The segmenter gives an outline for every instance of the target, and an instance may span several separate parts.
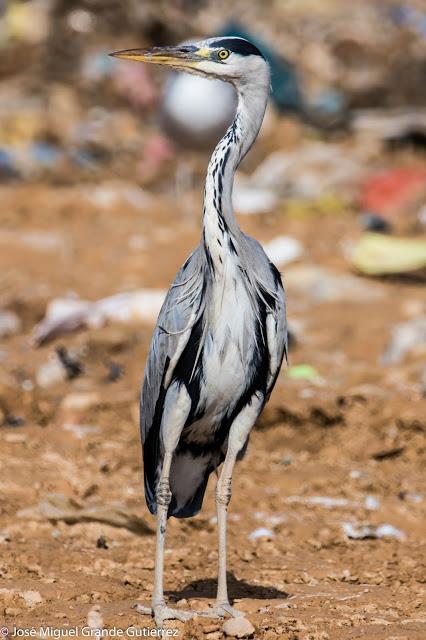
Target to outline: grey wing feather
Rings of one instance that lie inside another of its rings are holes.
[[[141,434],[143,444],[154,421],[157,402],[162,388],[166,389],[170,383],[174,368],[190,337],[192,328],[199,318],[203,308],[202,292],[204,283],[202,254],[199,246],[193,253],[180,270],[167,294],[159,315],[152,339],[146,367],[141,397]]]
[[[263,290],[273,302],[269,306],[269,312],[273,315],[275,322],[275,334],[276,336],[274,348],[276,353],[272,354],[277,363],[277,370],[275,375],[273,375],[267,390],[268,396],[272,390],[279,372],[284,355],[287,361],[288,355],[288,336],[286,314],[286,305],[285,294],[280,273],[273,263],[271,263],[262,246],[257,240],[248,236],[244,235],[244,239],[243,248],[246,264],[253,265],[256,276],[257,286],[260,290],[260,295]],[[250,276],[250,268],[247,276]]]

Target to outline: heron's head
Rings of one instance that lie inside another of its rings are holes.
[[[254,45],[244,38],[234,37],[218,37],[187,44],[164,47],[156,47],[148,49],[133,49],[116,52],[110,55],[120,58],[168,66],[178,71],[182,71],[213,78],[221,79],[237,85],[240,83],[261,81],[265,76],[269,76],[268,66],[262,54]]]

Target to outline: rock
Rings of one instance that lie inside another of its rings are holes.
[[[39,603],[43,602],[43,599],[38,591],[37,591],[27,590],[29,591],[18,592],[18,595],[23,598],[25,602],[28,607],[32,607]]]
[[[221,640],[221,639],[223,636],[222,632],[218,631],[214,632],[208,633],[205,635],[205,640]]]
[[[14,313],[10,311],[0,311],[0,339],[16,334],[21,330],[22,324],[20,318]]]
[[[232,618],[226,621],[223,626],[223,630],[226,636],[234,637],[239,638],[246,638],[254,636],[255,629],[251,622],[247,619],[243,617],[239,617],[237,618]]]

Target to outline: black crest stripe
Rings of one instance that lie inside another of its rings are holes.
[[[214,47],[222,47],[240,55],[246,56],[251,55],[263,56],[257,47],[250,42],[242,38],[234,38],[227,38],[219,39],[214,41]]]

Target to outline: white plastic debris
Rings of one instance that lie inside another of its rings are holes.
[[[359,540],[368,539],[378,539],[386,537],[396,538],[394,539],[402,540],[406,538],[404,532],[389,524],[384,524],[379,526],[355,524],[350,522],[343,522],[342,527],[344,532],[349,539]]]
[[[101,614],[99,605],[96,605],[88,611],[87,618],[87,624],[89,628],[95,631],[98,630],[102,630],[104,625],[103,619]]]
[[[337,190],[341,193],[346,187],[351,188],[358,183],[366,170],[362,158],[356,158],[353,153],[349,154],[343,146],[321,143],[309,143],[292,152],[285,152],[277,151],[268,156],[257,168],[250,178],[250,186],[271,190],[277,195],[296,198],[315,199],[327,192]]]
[[[322,506],[327,508],[340,507],[354,506],[358,506],[357,503],[352,503],[346,499],[342,498],[334,498],[326,496],[310,496],[306,497],[300,496],[289,496],[286,500],[287,503],[297,503],[301,504]]]
[[[380,506],[380,502],[376,497],[371,495],[367,495],[365,499],[364,504],[365,508],[369,510],[377,510]]]
[[[47,388],[66,380],[66,372],[55,353],[47,362],[42,364],[37,370],[36,375],[36,381],[39,387],[43,388]]]
[[[264,244],[264,250],[271,261],[277,266],[283,266],[298,259],[303,254],[303,249],[301,243],[297,240],[289,236],[280,236]]]
[[[397,325],[393,328],[391,338],[381,358],[381,363],[387,365],[399,363],[407,355],[413,351],[423,349],[426,353],[426,317],[424,316]]]
[[[85,326],[96,328],[103,326],[108,320],[122,323],[141,322],[151,323],[155,322],[167,292],[160,290],[141,289],[132,292],[121,293],[93,302],[77,299],[58,298],[50,302],[47,308],[45,318],[33,329],[33,341],[39,345],[61,334],[71,332]]]
[[[346,274],[336,273],[328,269],[325,269],[317,265],[293,265],[286,270],[286,288],[309,298],[311,302],[343,301],[347,300],[352,302],[379,299],[384,296],[384,291],[380,284],[367,282],[361,278]]]
[[[48,231],[38,230],[23,232],[19,232],[11,230],[0,230],[0,245],[17,246],[25,247],[34,250],[44,252],[66,251],[68,244],[67,240],[61,235],[57,233]]]
[[[264,527],[259,527],[261,528],[256,529],[250,533],[248,537],[249,537],[250,540],[256,540],[260,538],[273,538],[275,534],[274,534],[272,530],[269,529]]]
[[[100,428],[96,426],[84,425],[75,424],[71,423],[65,423],[63,426],[63,430],[73,433],[77,439],[83,439],[86,435],[91,434],[98,433],[100,432]]]

